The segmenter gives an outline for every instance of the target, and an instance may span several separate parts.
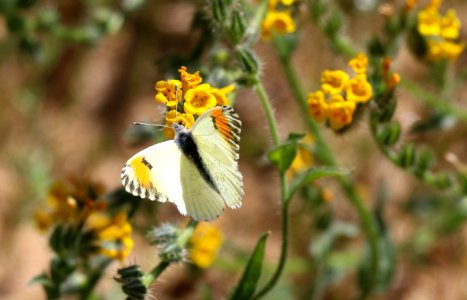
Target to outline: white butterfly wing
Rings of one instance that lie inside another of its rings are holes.
[[[196,165],[186,156],[182,154],[181,159],[181,169],[182,171],[180,175],[183,189],[183,198],[185,202],[187,212],[194,220],[211,220],[217,218],[222,212],[224,208],[224,201],[219,193],[217,193],[209,183],[204,179]]]
[[[121,177],[123,185],[126,191],[136,196],[162,202],[168,201],[174,203],[177,207],[181,214],[186,215],[187,213],[184,201],[180,175],[181,160],[182,154],[179,148],[173,140],[169,140],[149,147],[139,152],[129,159],[122,170]]]
[[[242,174],[238,171],[239,146],[239,139],[241,122],[238,116],[231,107],[215,107],[206,112],[198,118],[192,128],[192,135],[197,147],[200,156],[214,183],[224,200],[230,208],[238,208],[242,205],[241,201],[244,195]]]
[[[193,162],[181,152],[177,144],[172,140],[154,145],[139,152],[129,159],[122,170],[121,176],[123,185],[128,192],[136,196],[162,202],[168,201],[174,203],[181,214],[190,216],[196,220],[211,220],[218,217],[224,208],[224,202],[222,198],[208,183],[202,176]]]

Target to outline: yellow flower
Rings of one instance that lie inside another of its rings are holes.
[[[216,99],[216,104],[221,106],[225,106],[229,104],[229,99],[228,101],[227,95],[235,90],[235,86],[236,85],[232,84],[225,87],[218,89],[220,88],[211,88],[211,92]]]
[[[421,10],[418,14],[418,30],[421,35],[428,36],[436,36],[440,34],[441,28],[441,18],[437,10],[432,8],[428,8]]]
[[[359,74],[367,72],[366,71],[366,69],[368,64],[368,60],[367,56],[363,53],[359,53],[356,57],[350,60],[348,64],[351,66],[354,71],[355,72]]]
[[[455,60],[460,54],[464,50],[465,44],[460,44],[453,42],[448,41],[428,40],[428,58],[432,60],[436,60],[445,59]]]
[[[196,265],[201,268],[206,268],[210,266],[214,261],[221,246],[224,238],[222,233],[219,229],[214,226],[210,224],[205,222],[200,222],[196,227],[190,240],[191,250],[190,248],[189,256],[190,260]]]
[[[321,84],[322,82],[321,88],[324,92],[325,93],[332,94],[336,94],[341,92],[345,87],[349,78],[349,75],[343,71],[339,70],[333,70],[335,71],[328,70],[326,70],[322,72],[321,79]]]
[[[351,101],[345,101],[342,96],[338,95],[333,95],[330,101],[329,106],[329,111],[328,111],[331,129],[338,130],[352,123],[353,118],[353,114],[356,106],[355,102]]]
[[[156,97],[155,95],[155,100],[159,102],[167,105],[168,107],[173,108],[181,101],[182,97],[182,83],[177,80],[170,80],[166,81],[157,81],[155,88],[157,92]]]
[[[313,166],[313,156],[310,148],[314,142],[314,138],[311,134],[307,134],[297,146],[297,152],[293,161],[290,167],[287,171],[287,176],[289,180],[302,173],[306,171]]]
[[[438,9],[440,6],[442,2],[442,0],[431,0],[427,7],[430,8],[434,9]]]
[[[441,18],[441,27],[440,36],[441,36],[446,39],[457,39],[459,35],[459,30],[461,26],[461,23],[457,16],[456,11],[452,9],[451,9],[447,11],[446,15]]]
[[[167,112],[165,117],[166,119],[166,124],[167,126],[171,126],[173,123],[177,123],[184,126],[186,128],[190,128],[194,123],[194,118],[193,114],[181,113],[175,110],[170,110],[172,111]],[[174,130],[172,127],[164,127],[163,132],[166,137],[172,139],[174,138]]]
[[[465,44],[456,43],[454,42],[446,41],[441,44],[441,45],[443,56],[444,57],[450,60],[455,60],[461,54],[465,47]]]
[[[262,24],[262,30],[261,34],[263,39],[266,40],[270,39],[272,37],[272,33],[275,32],[281,35],[294,32],[296,30],[296,26],[294,21],[291,16],[291,11],[288,10],[282,11],[269,10]]]
[[[320,90],[313,93],[309,93],[308,96],[307,103],[308,101],[309,114],[313,116],[316,121],[321,123],[322,122],[327,118],[327,113],[328,105],[325,100],[324,97],[324,93]]]
[[[198,71],[193,74],[187,72],[187,68],[183,65],[179,70],[183,91],[187,92],[187,90],[194,88],[199,85],[200,85],[202,81],[202,77],[199,75],[199,71]]]
[[[406,12],[411,10],[416,6],[419,1],[420,0],[406,0],[405,6],[405,10]]]
[[[55,182],[50,188],[47,197],[48,208],[39,210],[35,213],[34,218],[37,226],[40,231],[45,231],[54,225],[62,223],[69,224],[78,224],[84,221],[91,214],[102,210],[106,207],[105,203],[97,200],[98,195],[104,192],[101,185],[90,183],[84,180],[71,179],[69,182],[61,181]]]
[[[107,215],[101,213],[97,213],[90,216],[86,224],[96,235],[96,245],[98,248],[98,253],[102,254],[114,259],[117,259],[122,262],[130,253],[134,245],[134,243],[131,237],[132,227],[128,221],[126,212],[121,212],[112,218]]]
[[[272,10],[276,9],[279,3],[283,5],[284,6],[290,6],[294,4],[295,2],[295,0],[269,0],[268,2],[268,6],[270,10]]]
[[[358,74],[348,82],[346,90],[346,97],[347,101],[353,101],[359,103],[365,103],[371,99],[372,95],[372,87],[366,78],[366,74]]]
[[[215,97],[211,92],[211,86],[208,84],[203,84],[187,91],[185,95],[184,109],[187,113],[199,116],[209,109],[216,106],[217,101]]]

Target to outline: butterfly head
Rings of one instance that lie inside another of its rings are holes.
[[[173,123],[173,125],[172,125],[176,135],[179,135],[183,133],[187,133],[189,131],[186,127],[181,124],[177,123]]]

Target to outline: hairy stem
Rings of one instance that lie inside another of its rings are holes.
[[[301,108],[302,116],[308,128],[314,136],[316,141],[317,155],[322,162],[330,166],[337,166],[336,161],[324,139],[315,121],[308,116],[308,110],[306,96],[303,88],[296,72],[292,65],[292,62],[289,55],[281,55],[280,47],[279,40],[274,39],[275,44],[278,49],[279,57],[295,99]],[[369,284],[373,287],[375,279],[379,273],[379,264],[378,231],[376,222],[368,210],[363,203],[362,200],[356,192],[353,185],[347,177],[339,177],[339,182],[341,187],[356,210],[362,225],[364,231],[367,236],[371,253],[371,273],[376,275],[372,277],[373,282]]]
[[[264,287],[259,290],[253,298],[253,299],[257,299],[268,293],[276,284],[283,272],[287,258],[288,248],[288,243],[289,207],[288,188],[287,181],[285,173],[280,173],[281,195],[282,230],[282,236],[281,253],[277,267],[273,275],[265,285]],[[259,98],[264,110],[265,111],[272,137],[274,146],[278,146],[281,141],[273,111],[268,96],[260,79],[258,77],[254,88]]]

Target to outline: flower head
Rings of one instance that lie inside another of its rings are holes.
[[[191,237],[190,242],[191,247],[189,253],[189,257],[192,262],[197,266],[201,268],[206,268],[210,266],[213,262],[216,257],[219,250],[223,242],[224,237],[221,231],[216,227],[210,224],[205,222],[200,222],[196,227]]]
[[[191,114],[185,113],[181,113],[175,110],[170,110],[170,111],[166,113],[166,125],[170,127],[164,127],[163,131],[165,136],[169,138],[173,138],[174,136],[174,130],[171,126],[175,123],[182,125],[186,128],[191,128],[191,127],[194,123],[194,116]]]
[[[321,84],[322,82],[321,88],[324,93],[331,94],[336,94],[341,92],[345,87],[349,78],[349,75],[345,72],[341,70],[336,70],[332,71],[328,70],[324,70],[321,76]]]
[[[338,95],[333,95],[330,102],[328,107],[328,111],[331,129],[338,130],[352,123],[353,118],[353,114],[355,110],[356,106],[355,102],[351,101],[345,101],[342,96]]]
[[[198,116],[202,114],[207,110],[217,105],[217,100],[211,92],[211,86],[208,84],[203,84],[187,91],[185,95],[184,110],[188,113]]]
[[[70,181],[60,181],[56,182],[50,187],[47,199],[48,207],[37,211],[34,216],[38,228],[42,231],[46,231],[58,223],[77,224],[82,222],[87,219],[90,214],[104,210],[107,204],[97,199],[104,190],[101,185],[90,183],[84,180],[71,179]]]
[[[167,105],[168,107],[173,108],[181,101],[182,97],[182,83],[177,80],[170,80],[166,81],[157,81],[155,88],[157,92],[156,97],[155,95],[155,100],[159,102]]]
[[[443,41],[429,40],[428,43],[429,48],[428,57],[433,60],[445,59],[454,60],[461,54],[465,47],[465,45],[449,41]]]
[[[428,36],[430,35],[435,36],[440,34],[441,28],[440,24],[441,18],[438,11],[435,9],[429,8],[431,9],[425,9],[419,12],[417,17],[418,19],[418,30],[421,35]]]
[[[366,73],[366,69],[368,64],[368,59],[366,55],[362,53],[359,53],[356,57],[350,60],[348,64],[352,67],[353,71],[359,74]]]
[[[182,87],[185,92],[200,85],[202,81],[202,77],[199,75],[199,71],[196,71],[196,72],[192,74],[187,72],[187,68],[183,65],[179,70],[181,80],[182,84]]]
[[[131,237],[132,227],[128,221],[126,212],[121,212],[112,217],[106,214],[100,213],[91,215],[86,224],[89,229],[93,231],[96,237],[95,244],[98,248],[98,253],[123,262],[125,258],[129,255],[134,245],[134,243]]]
[[[321,89],[308,94],[307,100],[309,113],[317,122],[322,122],[327,120],[331,128],[335,130],[339,130],[350,125],[353,120],[353,114],[358,104],[363,104],[372,99],[373,91],[371,84],[367,80],[367,71],[368,59],[365,54],[361,53],[351,60],[348,63],[356,74],[352,77],[346,72],[342,70],[326,70],[321,73]]]
[[[293,5],[295,2],[295,0],[269,0],[268,3],[268,8],[272,10],[277,8],[279,6],[277,5],[289,6]]]
[[[406,0],[404,9],[405,9],[406,13],[407,12],[411,10],[416,6],[419,1],[420,0]]]
[[[370,84],[367,80],[365,74],[357,74],[354,78],[350,79],[347,85],[346,92],[346,100],[360,103],[364,103],[370,100],[372,96],[372,88]]]
[[[53,228],[53,232],[73,232],[73,235],[68,236],[68,245],[51,238],[50,242],[54,250],[64,248],[75,259],[79,257],[84,259],[91,255],[101,254],[122,261],[126,258],[133,248],[133,241],[131,237],[132,228],[127,219],[126,212],[121,212],[113,216],[106,213],[106,203],[98,197],[104,192],[99,185],[92,184],[86,181],[70,180],[55,183],[50,189],[48,199],[49,209],[37,212],[35,218],[39,228],[43,231]]]
[[[323,122],[327,117],[328,104],[325,100],[325,96],[323,92],[319,90],[315,92],[308,95],[308,101],[307,99],[308,104],[309,112],[315,119],[318,122]]]
[[[297,152],[293,161],[291,165],[287,171],[287,175],[289,179],[291,179],[296,176],[304,172],[313,166],[314,161],[311,149],[315,141],[314,136],[308,133],[302,140],[301,142],[297,144]]]
[[[291,15],[291,10],[278,11],[274,10],[269,10],[262,24],[262,30],[261,34],[263,39],[266,40],[271,39],[273,32],[282,35],[293,32],[297,29],[294,21]]]
[[[158,81],[156,84],[156,92],[155,100],[166,105],[167,111],[165,115],[165,122],[167,126],[163,129],[164,135],[168,138],[173,138],[175,134],[172,125],[175,123],[182,125],[186,128],[190,128],[194,123],[198,116],[202,115],[205,111],[218,105],[224,106],[230,104],[227,95],[235,90],[235,85],[231,84],[221,88],[212,87],[211,85],[206,83],[202,84],[203,80],[198,71],[190,74],[185,66],[181,66],[179,70],[180,80],[174,79],[170,79],[166,81]],[[44,225],[47,222],[43,220]]]
[[[459,37],[459,33],[461,25],[461,23],[457,16],[457,14],[455,10],[451,9],[449,9],[446,14],[446,15],[441,18],[440,23],[441,24],[440,35],[441,36],[446,39],[456,39]]]
[[[428,49],[427,54],[426,53],[428,59],[434,61],[446,59],[451,60],[455,60],[461,53],[464,49],[464,44],[456,41],[459,37],[461,23],[455,10],[449,9],[444,16],[440,15],[438,9],[439,9],[440,1],[432,1],[427,7],[418,13],[418,23],[417,25],[418,31],[423,38]]]
[[[215,97],[217,102],[216,104],[221,106],[225,106],[228,105],[229,101],[227,97],[227,95],[235,90],[235,85],[232,84],[222,88],[211,88],[211,92],[214,97]]]

